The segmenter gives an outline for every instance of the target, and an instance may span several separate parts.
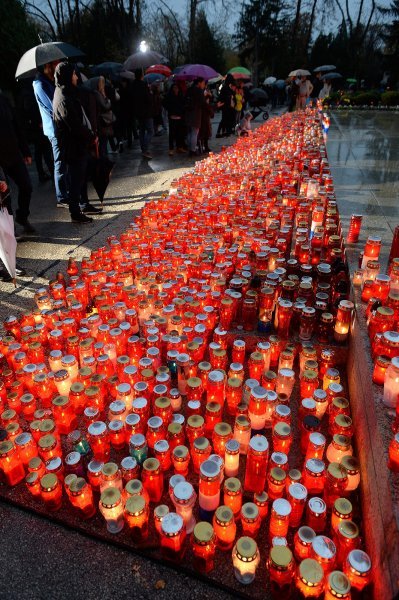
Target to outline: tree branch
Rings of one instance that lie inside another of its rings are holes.
[[[50,28],[54,41],[57,37],[57,35],[55,30],[51,22],[45,13],[40,9],[36,6],[29,2],[25,2],[25,6],[27,10],[27,11],[30,15],[43,21]],[[32,12],[32,10],[38,11],[36,13]]]

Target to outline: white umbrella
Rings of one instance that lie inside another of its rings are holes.
[[[9,214],[5,207],[0,207],[0,258],[3,262],[5,267],[14,281],[16,277],[16,253],[17,243],[15,237],[13,216]]]
[[[163,56],[159,53],[155,51],[151,51],[139,51],[129,56],[123,65],[124,70],[132,71],[138,68],[144,69],[149,67],[155,64],[162,64],[168,62],[168,59]]]
[[[289,77],[295,77],[310,76],[311,74],[308,70],[302,69],[297,69],[295,70],[294,70],[289,73]]]
[[[265,85],[270,85],[274,84],[277,80],[275,77],[271,76],[266,78],[265,79],[263,83]]]

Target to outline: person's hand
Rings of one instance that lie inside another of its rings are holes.
[[[24,161],[26,165],[31,165],[32,163],[32,157],[30,156],[26,156],[25,158],[24,156]]]
[[[6,192],[7,188],[8,187],[6,182],[4,181],[0,181],[0,193],[2,193]]]

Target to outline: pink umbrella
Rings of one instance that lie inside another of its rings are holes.
[[[171,69],[168,66],[160,64],[155,64],[157,65],[153,65],[146,69],[146,74],[150,74],[152,73],[164,75],[165,77],[169,77],[172,73]]]
[[[206,65],[198,64],[185,65],[175,76],[174,74],[174,79],[179,80],[185,80],[189,81],[201,77],[206,80],[208,80],[218,76],[219,75],[213,68]]]

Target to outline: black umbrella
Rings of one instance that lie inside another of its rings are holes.
[[[91,180],[94,188],[102,204],[103,202],[105,193],[109,183],[110,179],[110,175],[114,165],[114,162],[107,157],[92,157],[89,162],[89,177]]]
[[[123,69],[122,63],[114,62],[110,61],[108,62],[104,62],[100,64],[93,66],[91,70],[93,75],[97,75],[109,76],[119,74]]]
[[[61,61],[70,58],[76,58],[84,56],[84,53],[79,49],[65,42],[51,42],[49,43],[45,43],[30,49],[20,59],[15,75],[16,79],[32,77],[35,75],[38,67],[57,60]]]
[[[252,88],[250,92],[250,96],[257,100],[267,100],[268,97],[266,92],[263,90],[259,88]]]

